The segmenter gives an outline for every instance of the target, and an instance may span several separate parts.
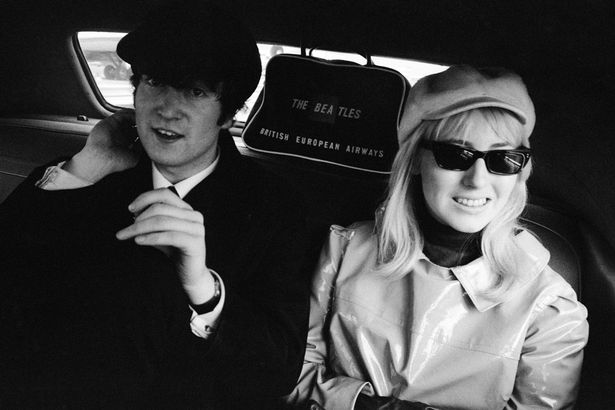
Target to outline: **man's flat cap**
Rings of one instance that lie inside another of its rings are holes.
[[[259,52],[253,37],[245,25],[229,13],[208,1],[187,1],[169,3],[150,14],[141,25],[121,39],[117,47],[117,52],[120,57],[143,73],[175,81],[186,79],[194,79],[219,81],[224,80],[229,81],[246,100],[255,89],[261,76],[261,65]]]

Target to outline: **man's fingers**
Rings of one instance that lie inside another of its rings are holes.
[[[108,140],[109,142],[121,140],[124,136],[128,134],[135,124],[135,120],[134,111],[130,110],[122,110],[117,112],[97,123],[93,129],[91,134],[94,138],[99,137],[104,140]]]
[[[110,118],[114,118],[113,119],[119,132],[113,134],[122,139],[114,141],[124,146],[128,146],[129,148],[134,147],[134,144],[137,139],[138,135],[135,123],[134,111],[130,110],[123,110],[112,115]]]
[[[143,234],[135,237],[135,242],[142,245],[155,246],[169,246],[181,249],[190,249],[189,245],[194,238],[194,237],[183,232],[171,231],[165,231],[163,232],[155,232]]]
[[[113,128],[121,129],[125,129],[132,128],[135,124],[135,118],[134,111],[125,109],[117,112],[108,117],[102,121],[106,121],[105,125],[108,125]]]
[[[135,214],[138,214],[142,212],[150,206],[156,203],[163,203],[180,208],[192,210],[191,206],[176,195],[167,188],[160,188],[146,192],[138,196],[129,206],[129,211]]]
[[[134,124],[135,120],[135,112],[133,109],[123,108],[111,115],[113,116],[110,117],[115,117],[119,119],[124,120],[124,119],[129,120]]]
[[[161,250],[168,256],[171,256],[171,249],[177,249],[184,257],[190,257],[193,265],[196,265],[196,270],[200,272],[205,265],[205,258],[204,247],[198,245],[198,243],[202,243],[202,239],[200,240],[194,236],[182,232],[174,231],[165,231],[163,232],[154,232],[136,236],[134,240],[136,244],[144,246],[151,246]],[[186,259],[179,259],[185,261],[179,263],[186,263]]]
[[[196,257],[202,259],[196,264],[201,267],[205,266],[204,257],[204,248],[202,245],[202,239],[186,233],[177,231],[164,231],[162,232],[157,232],[145,233],[137,236],[133,239],[138,245],[147,246],[152,246],[162,250],[168,256],[170,256],[170,249],[177,249],[185,256]]]
[[[116,237],[121,240],[138,237],[137,236],[160,232],[177,232],[199,238],[200,242],[204,236],[204,227],[202,223],[180,219],[164,215],[158,215],[151,217],[137,221],[131,225],[117,232]]]
[[[203,215],[200,212],[191,210],[192,209],[181,208],[161,202],[157,202],[144,209],[142,212],[137,214],[135,221],[136,222],[156,216],[166,216],[198,223],[203,225],[204,221]]]

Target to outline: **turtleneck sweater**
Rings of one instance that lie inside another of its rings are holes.
[[[432,216],[423,200],[415,206],[415,210],[420,229],[423,234],[424,240],[424,244],[423,253],[434,263],[443,267],[451,267],[464,265],[481,256],[481,249],[480,244],[482,231],[475,233],[466,233],[457,231],[449,226],[441,223]]]

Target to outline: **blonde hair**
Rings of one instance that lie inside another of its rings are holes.
[[[522,123],[511,113],[503,109],[495,108],[479,108],[460,113],[440,120],[423,121],[402,144],[394,160],[388,186],[387,196],[377,216],[376,224],[378,235],[378,264],[376,271],[388,277],[397,278],[404,276],[411,271],[423,248],[424,240],[415,214],[415,202],[422,199],[422,191],[416,185],[413,176],[418,169],[419,143],[422,140],[432,141],[443,140],[450,136],[464,140],[468,138],[471,124],[480,121],[486,122],[497,135],[512,146],[529,145],[523,133]],[[521,273],[517,271],[516,264],[520,252],[513,238],[522,229],[518,221],[527,201],[527,193],[526,182],[531,172],[531,161],[517,176],[517,181],[507,203],[482,231],[481,250],[489,265],[496,274],[489,293],[504,292]]]

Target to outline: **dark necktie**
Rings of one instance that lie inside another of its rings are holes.
[[[169,190],[179,197],[179,194],[176,189],[174,185],[171,185],[167,187]]]

